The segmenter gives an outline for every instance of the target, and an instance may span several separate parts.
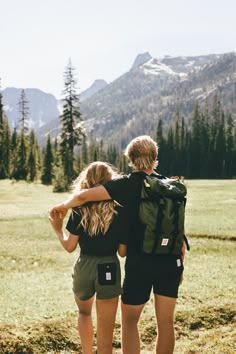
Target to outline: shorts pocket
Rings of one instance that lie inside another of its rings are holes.
[[[116,283],[117,265],[116,263],[103,263],[101,264],[97,264],[98,280],[99,284],[102,285],[113,285]]]

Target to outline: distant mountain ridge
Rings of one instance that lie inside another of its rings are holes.
[[[26,99],[28,103],[29,113],[28,115],[29,119],[29,127],[37,131],[43,126],[47,124],[51,121],[58,119],[60,112],[60,108],[59,103],[55,97],[51,94],[46,93],[38,89],[34,88],[27,88],[23,90],[25,91]],[[12,128],[15,124],[17,125],[19,118],[19,108],[18,106],[22,89],[20,88],[9,87],[2,91],[3,96],[3,100],[4,110],[7,116],[10,125]]]
[[[100,79],[96,79],[91,86],[80,94],[80,102],[81,102],[87,99],[96,93],[100,90],[107,86],[109,84],[104,80]]]
[[[212,98],[215,94],[219,95],[226,108],[236,114],[236,53],[213,54],[198,56],[187,56],[154,58],[147,52],[137,56],[130,70],[109,84],[102,80],[96,80],[91,87],[80,94],[81,110],[87,129],[88,134],[92,134],[95,138],[118,144],[123,147],[133,137],[140,134],[149,134],[155,131],[159,117],[167,127],[175,117],[177,106],[180,111],[188,120],[191,116],[193,106],[197,99],[201,103]],[[31,92],[33,96],[31,99],[34,104],[31,103],[32,109],[31,116],[38,135],[42,138],[49,132],[54,135],[60,133],[60,124],[59,120],[60,104],[49,95],[48,100],[44,101],[45,96],[37,96],[38,92]],[[5,110],[9,119],[10,112],[14,111],[8,96],[9,92],[3,91],[3,95]],[[47,119],[43,113],[47,110]],[[26,90],[27,97],[30,92]],[[36,104],[35,100],[41,103]]]

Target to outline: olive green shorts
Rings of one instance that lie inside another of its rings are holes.
[[[119,296],[122,292],[121,283],[121,278],[120,263],[117,255],[100,257],[81,254],[74,266],[72,275],[73,281],[73,292],[79,299],[84,301],[89,299],[96,294],[96,299],[108,299]]]

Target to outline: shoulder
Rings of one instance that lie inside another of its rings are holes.
[[[120,186],[126,185],[129,181],[129,176],[125,175],[117,177],[116,177],[113,179],[109,181],[102,185],[105,187],[106,190],[107,188],[108,192],[110,188],[116,188]]]
[[[153,173],[149,176],[154,177],[155,177],[161,180],[166,179],[167,179],[167,177],[161,174],[157,173]]]

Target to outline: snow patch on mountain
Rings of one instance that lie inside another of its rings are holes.
[[[141,67],[143,70],[144,74],[149,75],[147,74],[156,75],[166,75],[177,76],[179,75],[175,72],[168,66],[157,60],[159,59],[152,58],[152,59],[142,65]]]

